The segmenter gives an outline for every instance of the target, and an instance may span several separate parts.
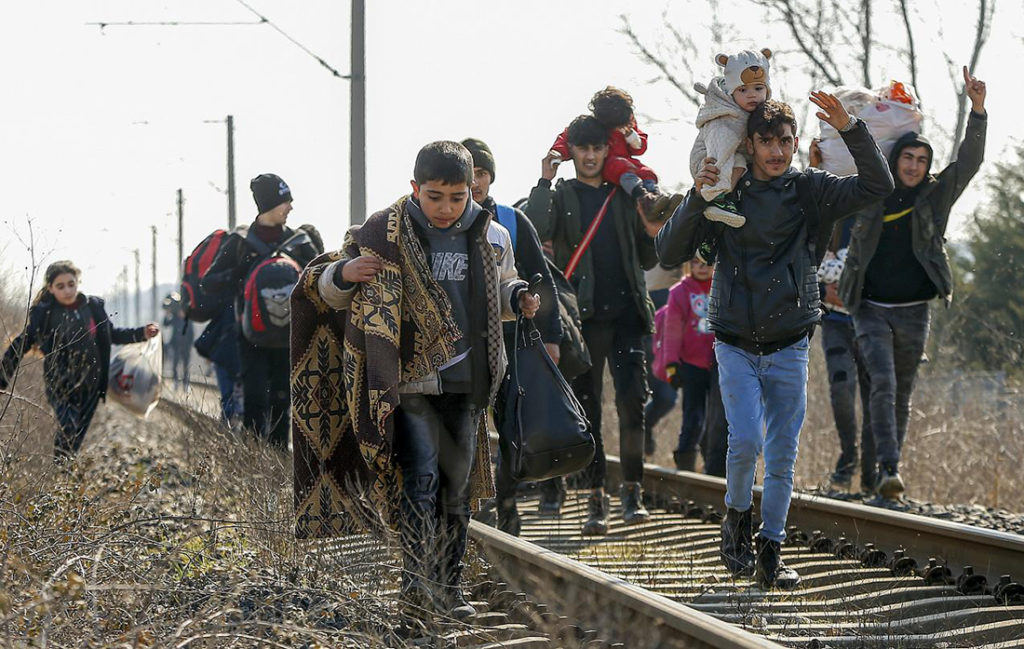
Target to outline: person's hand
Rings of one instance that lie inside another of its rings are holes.
[[[970,74],[966,65],[963,68],[963,72],[965,87],[965,91],[972,104],[972,110],[977,113],[984,114],[985,112],[984,104],[987,92],[985,83]]]
[[[560,346],[556,343],[545,343],[544,345],[547,352],[549,356],[556,365],[558,365],[560,358]]]
[[[562,161],[562,156],[557,152],[551,149],[546,156],[542,160],[542,166],[541,177],[546,180],[552,181],[557,173],[557,167]]]
[[[839,99],[833,95],[822,91],[813,91],[808,99],[822,110],[816,113],[817,117],[839,131],[849,124],[851,117]]]
[[[354,283],[370,281],[383,269],[383,265],[379,259],[370,255],[364,255],[347,261],[342,268],[342,277],[345,281]]]
[[[811,140],[809,148],[809,167],[821,168],[823,158],[820,147],[820,138],[815,138]]]
[[[713,186],[717,184],[719,179],[719,168],[716,166],[717,162],[716,158],[706,157],[704,161],[703,165],[698,172],[695,182],[695,186],[698,192],[705,186]]]
[[[158,335],[160,330],[159,326],[155,323],[150,323],[144,326],[144,336],[147,340],[152,338]]]
[[[844,304],[838,293],[838,284],[834,282],[825,285],[825,303],[842,308]]]
[[[540,298],[537,294],[532,294],[527,290],[522,290],[519,295],[519,309],[521,314],[528,319],[532,319],[536,314],[540,306]]]

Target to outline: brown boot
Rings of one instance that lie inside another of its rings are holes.
[[[663,222],[666,218],[664,214],[669,206],[670,198],[668,195],[643,190],[637,200],[637,208],[642,218],[648,222],[653,223],[658,223]]]

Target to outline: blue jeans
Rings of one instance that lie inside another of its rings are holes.
[[[762,525],[759,532],[763,537],[780,542],[785,539],[785,527],[792,491],[794,471],[800,432],[806,409],[806,391],[809,343],[806,338],[779,351],[761,356],[744,351],[737,347],[716,341],[715,350],[719,366],[721,392],[729,428],[726,475],[727,491],[725,501],[728,508],[746,512],[752,505],[752,491],[757,460],[764,450],[765,472],[761,506]]]
[[[895,466],[899,463],[902,444],[908,427],[913,386],[928,337],[930,316],[928,303],[914,306],[887,308],[864,303],[853,318],[858,348],[870,382],[870,411],[871,425],[879,464],[883,466]]]
[[[242,413],[241,406],[235,394],[236,380],[233,374],[221,365],[214,363],[215,374],[218,387],[220,393],[221,415],[225,422],[230,422],[232,418]]]

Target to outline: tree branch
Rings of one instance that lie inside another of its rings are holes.
[[[911,77],[911,82],[917,95],[918,102],[922,106],[924,105],[920,95],[921,91],[917,78],[916,52],[912,27],[909,15],[909,10],[907,0],[898,0],[898,4],[902,17],[906,33],[908,49],[907,54],[907,62]]]
[[[976,68],[982,50],[988,38],[995,6],[995,0],[978,0],[978,17],[974,43],[968,68],[972,73]],[[953,65],[948,53],[945,58],[950,66],[950,74],[954,81],[954,86],[957,90],[957,122],[952,139],[949,158],[950,163],[955,159],[959,149],[957,145],[962,137],[966,124],[967,115],[965,110],[967,99],[966,88],[960,86],[955,73],[958,66]]]
[[[627,16],[620,15],[623,25],[619,32],[626,35],[639,52],[641,59],[658,69],[663,77],[672,85],[692,104],[699,107],[701,102],[695,91],[685,86],[672,72],[665,61],[656,55],[646,47],[632,28]]]

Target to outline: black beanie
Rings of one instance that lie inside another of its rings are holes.
[[[472,155],[474,167],[482,168],[488,171],[491,177],[491,182],[495,181],[495,163],[493,155],[490,149],[483,141],[473,138],[467,138],[460,143],[470,151]]]
[[[250,186],[259,214],[267,212],[282,204],[293,200],[290,188],[280,177],[275,174],[268,173],[259,175],[251,180]]]

